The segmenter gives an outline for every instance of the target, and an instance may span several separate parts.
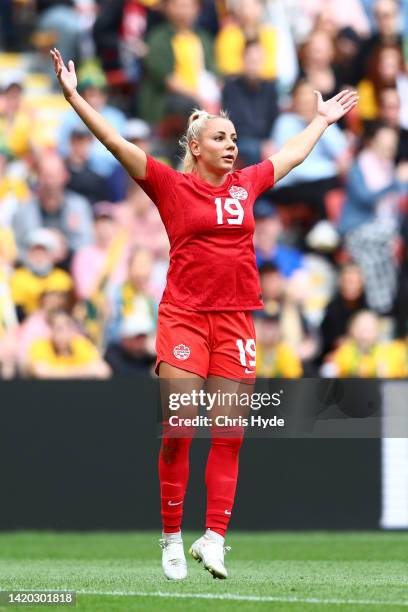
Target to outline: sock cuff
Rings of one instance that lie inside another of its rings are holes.
[[[213,540],[223,545],[225,541],[224,537],[218,533],[214,531],[209,528],[207,528],[206,533],[205,535]]]
[[[169,541],[174,540],[178,540],[182,538],[181,531],[177,531],[177,532],[168,533],[162,532],[162,538]]]

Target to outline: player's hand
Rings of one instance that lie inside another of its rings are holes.
[[[357,105],[359,97],[357,91],[352,91],[345,89],[327,101],[324,101],[320,92],[315,90],[315,93],[317,97],[317,116],[324,117],[329,125],[336,122]]]
[[[66,67],[59,51],[55,48],[49,51],[53,59],[55,71],[59,82],[63,90],[64,95],[67,99],[76,91],[77,85],[77,78],[73,61],[71,59],[68,63],[68,68]]]

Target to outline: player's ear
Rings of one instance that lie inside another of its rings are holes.
[[[190,148],[191,152],[194,156],[198,156],[200,153],[200,146],[198,140],[194,139],[192,139],[190,143]]]

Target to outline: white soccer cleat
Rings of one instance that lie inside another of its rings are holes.
[[[229,551],[231,547],[226,547],[205,534],[193,543],[189,550],[190,555],[199,562],[203,562],[204,568],[208,570],[213,576],[213,578],[225,579],[228,577],[228,573],[224,565],[224,553]]]
[[[183,542],[181,538],[175,539],[169,539],[163,538],[159,540],[159,544],[162,549],[162,566],[164,574],[168,580],[184,580],[187,576],[187,565],[183,546]]]

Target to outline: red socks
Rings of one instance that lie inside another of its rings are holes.
[[[161,502],[161,510],[164,533],[174,533],[180,531],[183,511],[183,504],[189,476],[189,451],[192,438],[163,438],[159,456],[159,471]]]
[[[225,437],[212,439],[205,474],[205,481],[207,489],[207,504],[206,527],[224,536],[229,522],[235,495],[238,474],[239,452],[243,440],[242,436],[231,438]],[[189,476],[189,451],[192,438],[163,438],[162,445],[159,456],[159,472],[163,529],[163,533],[174,533],[180,531],[183,511],[183,503]]]
[[[228,526],[234,501],[238,475],[239,453],[243,438],[233,438],[225,437],[211,439],[211,446],[207,462],[205,477],[207,492],[206,528],[210,529],[224,536]]]

